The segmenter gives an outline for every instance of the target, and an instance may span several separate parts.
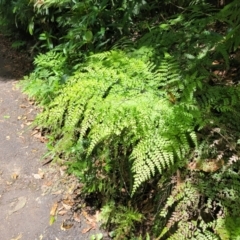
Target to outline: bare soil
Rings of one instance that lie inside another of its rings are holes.
[[[78,180],[74,177],[67,174],[64,166],[48,164],[43,166],[42,156],[46,151],[46,143],[44,138],[36,131],[31,130],[30,125],[34,118],[37,112],[36,106],[23,94],[16,87],[17,82],[31,69],[31,61],[26,54],[15,51],[10,48],[10,43],[4,37],[0,35],[0,213],[0,240],[72,240],[89,239],[92,235],[100,232],[96,222],[97,212],[93,215],[88,214],[87,210],[75,207],[81,202],[76,202],[76,198],[81,190]]]

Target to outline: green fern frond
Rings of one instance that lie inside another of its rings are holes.
[[[180,104],[173,105],[165,92],[167,88],[171,92],[177,92],[179,88],[179,81],[181,77],[178,65],[171,56],[166,54],[166,58],[163,59],[161,67],[155,72],[155,65],[148,63],[146,64],[139,59],[134,59],[119,51],[113,51],[105,53],[97,54],[92,56],[87,64],[83,65],[81,70],[68,80],[66,87],[60,93],[38,119],[38,124],[50,128],[56,137],[60,137],[58,129],[63,129],[59,142],[59,146],[63,146],[61,142],[66,143],[74,138],[76,142],[82,142],[86,137],[88,140],[87,157],[90,157],[98,146],[106,141],[109,146],[115,146],[116,141],[127,149],[131,149],[132,153],[130,157],[134,176],[134,182],[132,193],[145,181],[149,179],[156,174],[156,170],[162,174],[166,169],[175,168],[185,165],[185,157],[190,149],[191,142],[196,143],[196,138],[189,140],[194,136],[193,132],[194,118],[192,114],[186,111],[186,106]],[[158,90],[161,85],[162,89]]]

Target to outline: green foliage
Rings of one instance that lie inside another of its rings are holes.
[[[112,202],[110,202],[110,203],[102,208],[101,215],[99,220],[102,221],[104,226],[109,228],[115,226],[113,225],[117,226],[116,230],[110,233],[111,237],[114,237],[114,239],[122,239],[122,236],[131,237],[131,233],[133,229],[135,226],[136,222],[141,222],[143,216],[139,213],[132,209],[128,207],[122,206],[117,206]]]
[[[102,233],[98,233],[100,234],[92,235],[90,239],[93,240],[102,240],[103,238],[103,234]]]
[[[180,187],[174,189],[168,199],[160,215],[164,220],[168,219],[166,226],[162,231],[158,239],[166,238],[167,235],[169,239],[220,239],[236,239],[240,236],[239,231],[238,222],[240,197],[239,176],[229,168],[222,168],[219,172],[215,172],[210,175],[208,173],[198,172],[192,172],[191,175],[187,175]],[[232,167],[236,167],[239,163],[234,163]],[[207,176],[208,181],[205,180]]]
[[[147,2],[141,0],[127,1],[93,0],[76,1],[64,0],[52,0],[40,1],[36,0],[30,1],[25,0],[9,1],[4,0],[0,2],[0,9],[2,21],[2,25],[6,25],[11,28],[13,34],[16,30],[20,30],[27,34],[34,35],[35,40],[40,39],[43,43],[41,47],[51,49],[60,44],[60,48],[67,54],[73,55],[83,47],[93,50],[105,48],[121,37],[130,34],[134,34],[135,29],[139,28],[143,30],[148,28],[148,24],[145,18],[150,17],[152,12],[159,9],[157,2],[153,0]],[[150,21],[158,20],[155,18]],[[139,14],[144,12],[145,15]]]
[[[227,23],[227,29],[226,34],[224,38],[224,44],[226,48],[233,51],[237,50],[240,44],[240,38],[238,34],[239,30],[239,25],[240,21],[239,16],[237,13],[236,9],[239,8],[239,1],[235,0],[234,0],[223,8],[219,13],[218,16],[219,20],[224,22]]]
[[[16,49],[20,49],[24,46],[26,46],[26,42],[24,41],[14,41],[12,44],[12,48]]]
[[[0,0],[1,25],[7,28],[13,28],[18,27],[22,30],[29,19],[33,16],[33,12],[31,13],[29,12],[28,1],[24,0],[18,1],[12,1],[2,0],[1,2]],[[16,17],[15,19],[15,15],[16,13]]]
[[[57,95],[59,90],[61,89],[63,84],[67,81],[69,72],[68,66],[66,61],[66,57],[64,57],[62,53],[58,53],[53,51],[51,51],[45,54],[40,54],[35,58],[34,63],[36,67],[34,71],[27,77],[25,79],[21,84],[24,90],[30,97],[34,97],[35,100],[42,104],[46,104],[52,101],[53,97]]]
[[[239,227],[240,221],[239,217],[228,217],[228,216],[226,217],[217,219],[216,229],[216,233],[219,235],[220,239],[225,239],[227,240],[232,239],[236,240],[239,239],[240,233],[240,229]]]
[[[74,1],[68,0],[47,0],[43,1],[35,0],[30,1],[24,0],[9,1],[3,0],[0,3],[1,20],[2,25],[8,26],[9,30],[14,34],[19,30],[27,35],[33,35],[34,39],[42,41],[42,44],[36,43],[45,49],[53,49],[55,46],[64,51],[64,53],[72,56],[78,51],[85,50],[97,51],[106,50],[113,45],[121,38],[126,37],[132,41],[148,31],[157,23],[162,20],[163,15],[166,17],[173,14],[183,11],[175,5],[178,1],[170,2],[166,0],[161,2],[154,0],[146,0],[148,1],[138,0],[129,1],[95,0]],[[188,6],[190,2],[184,0],[179,2],[183,6]],[[199,1],[189,1],[194,5]],[[170,11],[163,11],[167,9]]]
[[[239,219],[240,187],[237,139],[240,139],[238,122],[240,111],[238,104],[240,100],[239,79],[233,80],[233,60],[239,65],[237,57],[240,40],[238,35],[239,27],[238,1],[236,0],[219,9],[204,1],[154,1],[56,1],[47,0],[43,2],[37,1],[34,5],[34,23],[27,21],[33,32],[37,30],[46,47],[54,49],[46,54],[40,54],[35,60],[36,69],[24,82],[26,92],[44,105],[44,111],[37,117],[35,124],[50,133],[48,147],[55,159],[65,160],[70,172],[76,174],[84,185],[83,195],[96,194],[97,203],[102,206],[102,217],[105,227],[109,228],[116,239],[126,238],[189,239],[237,239],[239,235],[238,223]],[[147,228],[136,234],[140,228],[140,222]],[[37,18],[44,22],[43,27],[37,24]],[[168,6],[167,11],[162,13],[161,6]],[[112,50],[104,51],[112,46]]]
[[[166,169],[177,168],[185,164],[185,157],[189,150],[192,142],[196,143],[196,137],[192,130],[196,121],[192,115],[187,113],[187,109],[184,105],[171,102],[164,91],[159,91],[159,87],[166,84],[162,81],[169,68],[176,70],[173,75],[169,70],[168,83],[173,83],[180,77],[176,64],[171,60],[168,65],[164,59],[164,63],[157,72],[151,71],[152,65],[126,56],[121,52],[113,51],[108,53],[93,55],[87,64],[70,79],[65,87],[61,92],[51,103],[46,111],[38,117],[37,125],[49,128],[56,139],[61,136],[55,149],[56,153],[65,152],[75,144],[83,146],[83,142],[88,142],[85,152],[87,158],[95,156],[95,149],[100,148],[104,152],[108,149],[111,161],[116,162],[115,158],[122,155],[122,151],[129,153],[129,158],[126,163],[134,174],[134,181],[133,186],[128,186],[127,191],[134,193],[141,184],[155,175],[156,168],[160,174]],[[98,151],[98,155],[102,153]]]

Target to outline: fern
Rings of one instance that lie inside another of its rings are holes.
[[[239,229],[233,221],[238,221],[240,192],[239,183],[239,176],[231,170],[232,165],[230,168],[223,168],[219,171],[207,176],[208,180],[206,182],[206,175],[202,172],[192,172],[191,176],[185,172],[185,177],[184,182],[180,188],[174,188],[171,194],[168,198],[160,214],[162,218],[167,218],[168,220],[166,225],[157,239],[167,238],[168,239],[219,239],[236,239],[239,237]],[[236,162],[232,164],[236,166],[240,163]]]
[[[98,54],[91,56],[87,67],[82,66],[82,70],[74,75],[69,81],[64,89],[58,97],[50,104],[48,109],[40,116],[37,123],[43,126],[51,129],[56,138],[61,137],[58,145],[60,149],[56,149],[57,152],[64,151],[64,145],[68,146],[75,142],[81,143],[87,137],[89,144],[86,150],[87,158],[94,154],[94,150],[101,144],[105,142],[110,146],[115,146],[114,142],[121,136],[121,140],[119,143],[132,152],[130,156],[132,168],[134,175],[134,182],[132,193],[144,182],[148,180],[156,174],[155,170],[162,174],[167,169],[175,169],[185,164],[185,156],[189,152],[191,143],[196,143],[196,137],[193,133],[194,119],[193,115],[186,112],[184,105],[178,104],[173,105],[165,91],[159,90],[159,87],[166,88],[163,80],[167,74],[169,79],[166,82],[171,84],[178,81],[180,77],[176,63],[171,59],[169,64],[162,64],[160,70],[156,73],[153,72],[153,68],[151,64],[145,64],[140,60],[135,60],[126,56],[120,52],[114,51],[110,53]],[[175,92],[179,87],[174,85],[168,87],[170,91]],[[175,68],[175,74],[168,74]],[[61,135],[58,129],[62,128]]]
[[[122,236],[131,237],[131,231],[134,226],[136,223],[141,221],[143,217],[142,215],[130,208],[125,206],[121,206],[121,205],[116,207],[114,203],[110,202],[109,204],[104,206],[101,213],[99,220],[102,221],[104,226],[106,227],[110,227],[110,225],[117,225],[118,227],[114,232],[110,233],[114,239],[122,239]]]
[[[240,191],[239,180],[239,164],[237,139],[239,139],[239,86],[233,86],[227,81],[221,81],[215,76],[213,63],[217,61],[221,63],[218,67],[228,70],[231,65],[230,52],[237,49],[240,40],[236,35],[239,29],[239,22],[237,9],[238,1],[233,1],[230,5],[218,11],[209,4],[192,4],[181,13],[159,23],[159,18],[148,28],[143,28],[137,37],[119,40],[114,50],[90,55],[84,63],[76,64],[75,71],[65,82],[62,78],[67,71],[61,63],[67,60],[63,54],[52,52],[46,56],[41,55],[36,59],[37,69],[29,80],[37,82],[37,86],[41,86],[42,94],[38,90],[32,94],[48,101],[43,113],[37,119],[36,124],[49,131],[51,136],[49,145],[55,157],[68,160],[69,171],[77,174],[86,187],[82,190],[84,194],[98,193],[100,203],[104,206],[102,212],[108,226],[119,226],[115,233],[116,237],[131,237],[131,231],[137,223],[143,219],[140,211],[146,215],[146,222],[155,219],[154,234],[159,235],[158,239],[201,239],[238,238],[238,226],[234,229],[229,226],[235,219],[238,224]],[[87,27],[83,28],[73,21],[64,23],[64,27],[71,25],[67,38],[72,40],[63,51],[79,49],[85,44],[86,48],[94,46],[98,43],[100,48],[112,39],[106,39],[105,29],[94,28],[94,24],[91,19],[96,19],[100,7],[85,18]],[[46,7],[70,4],[69,0],[52,2],[48,1],[37,10],[41,11]],[[81,10],[84,3],[73,3],[74,10]],[[90,2],[86,1],[86,10],[91,8]],[[219,21],[223,29],[217,33]],[[117,50],[118,46],[125,52]]]
[[[63,56],[63,54],[54,51],[50,51],[45,54],[40,54],[35,58],[34,63],[36,67],[34,71],[27,77],[21,83],[24,93],[25,91],[29,96],[33,98],[42,104],[45,105],[52,101],[52,100],[58,93],[62,86],[67,80],[69,72],[67,63],[66,62],[66,57]]]

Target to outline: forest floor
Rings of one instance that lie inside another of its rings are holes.
[[[100,232],[96,221],[98,213],[97,211],[90,214],[91,208],[86,206],[78,197],[81,190],[78,180],[73,176],[68,175],[64,166],[49,164],[44,164],[42,157],[46,151],[46,139],[36,130],[32,130],[30,126],[38,110],[36,106],[16,87],[18,82],[31,68],[31,59],[25,54],[11,49],[11,44],[0,34],[0,142],[0,238],[2,240],[72,240],[89,239],[93,235]]]

